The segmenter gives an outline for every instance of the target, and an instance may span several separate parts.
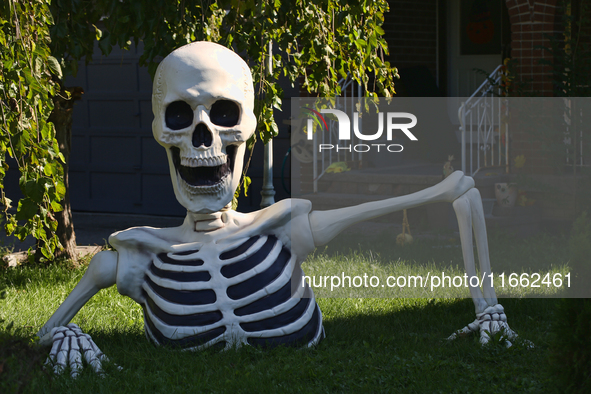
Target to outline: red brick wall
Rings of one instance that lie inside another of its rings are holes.
[[[399,69],[410,66],[425,65],[429,68],[434,76],[436,71],[436,30],[437,22],[436,18],[437,6],[437,0],[389,0],[389,12],[384,15],[384,23],[385,37],[388,41],[390,54],[387,59],[391,64]]]
[[[543,46],[550,47],[550,42],[546,36],[556,34],[557,30],[555,23],[557,7],[557,0],[506,0],[511,23],[512,39],[512,50],[511,55],[513,59],[518,61],[517,73],[523,82],[528,83],[532,92],[538,92],[544,96],[553,96],[553,91],[549,66],[539,64],[539,60],[543,58],[551,60],[550,52],[537,47]]]
[[[552,60],[550,51],[538,48],[542,46],[551,47],[548,37],[556,34],[560,24],[556,24],[557,18],[557,0],[506,0],[511,23],[512,38],[511,43],[512,50],[511,57],[519,63],[516,69],[517,76],[525,83],[525,94],[533,93],[545,96],[553,96],[552,75],[549,66],[539,64],[540,59]],[[512,163],[516,156],[524,155],[526,161],[524,167],[519,169],[512,167],[512,173],[545,174],[552,174],[561,170],[561,166],[556,163],[555,157],[548,147],[561,141],[542,141],[540,136],[533,135],[517,130],[513,130],[510,147]]]

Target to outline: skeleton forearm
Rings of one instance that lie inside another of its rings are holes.
[[[401,210],[415,207],[429,203],[440,202],[452,202],[475,186],[472,178],[465,176],[461,171],[456,171],[442,182],[426,189],[407,195],[379,201],[365,203],[357,206],[325,211],[315,211],[310,214],[310,223],[315,245],[319,246],[324,245],[345,229],[353,224],[378,217]]]
[[[112,251],[103,251],[94,256],[87,270],[82,279],[66,299],[48,321],[40,330],[37,334],[41,339],[40,345],[49,345],[52,339],[50,333],[52,328],[65,325],[71,320],[85,303],[95,294],[101,289],[112,286],[116,282],[117,262],[117,253]]]

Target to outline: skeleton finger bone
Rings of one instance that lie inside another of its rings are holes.
[[[45,363],[46,366],[53,366],[54,373],[59,374],[63,373],[70,366],[70,373],[72,378],[76,378],[83,368],[82,359],[83,357],[96,373],[103,374],[102,363],[109,360],[96,345],[89,335],[84,333],[76,324],[69,324],[64,327],[54,327],[51,332],[54,341],[49,355]]]
[[[75,337],[70,337],[70,345],[69,358],[68,363],[71,369],[71,377],[76,378],[79,374],[82,369],[82,358],[79,345],[78,338],[74,336]]]
[[[473,333],[480,333],[480,343],[484,345],[490,342],[492,336],[500,332],[502,333],[506,341],[507,348],[511,346],[511,340],[517,339],[518,335],[508,326],[506,317],[503,306],[500,304],[496,304],[485,309],[483,313],[478,313],[476,319],[471,323],[449,336],[447,339],[452,340],[460,336],[464,336]]]

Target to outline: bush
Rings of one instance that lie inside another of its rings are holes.
[[[570,263],[573,281],[573,297],[589,297],[589,292],[591,276],[591,218],[589,214],[585,212],[574,222],[569,243],[569,251]]]
[[[551,368],[557,379],[557,391],[562,391],[570,393],[591,393],[591,298],[569,298],[558,301],[553,331],[553,340],[551,344],[551,351],[550,362]],[[574,288],[570,295],[572,297],[577,297],[587,296],[591,275],[591,219],[588,214],[584,213],[574,223],[569,243],[570,262]]]

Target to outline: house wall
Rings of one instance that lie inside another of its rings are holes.
[[[389,44],[390,52],[388,59],[390,63],[399,68],[421,65],[427,65],[434,75],[436,70],[436,48],[437,0],[391,1],[389,3],[389,12],[385,14],[384,28],[385,32],[385,37]]]
[[[413,67],[426,66],[436,80],[438,71],[437,65],[438,61],[437,41],[437,25],[438,0],[419,0],[409,1],[389,0],[389,11],[384,16],[384,29],[389,48],[389,54],[387,58],[391,65],[399,69],[401,76],[401,80],[396,87],[398,95],[407,95],[403,88],[404,70]]]
[[[512,45],[511,57],[519,63],[516,70],[521,80],[531,84],[530,91],[537,92],[543,96],[553,96],[553,90],[549,66],[539,64],[540,59],[551,60],[551,54],[540,47],[550,47],[549,37],[559,33],[559,28],[556,23],[557,0],[539,0],[535,1],[523,0],[506,0],[511,23],[512,39]]]
[[[523,83],[524,89],[523,94],[527,95],[531,94],[545,96],[554,96],[550,65],[539,64],[541,59],[552,60],[551,53],[541,47],[551,47],[550,37],[561,33],[557,15],[557,0],[530,1],[526,0],[506,0],[511,23],[512,40],[511,45],[512,49],[511,54],[512,60],[518,62],[515,71],[518,79]],[[532,174],[554,174],[562,171],[562,166],[558,165],[552,158],[552,152],[548,147],[561,141],[542,141],[540,137],[518,130],[513,130],[511,141],[511,164],[519,156],[525,156],[525,165],[521,168],[512,168],[512,172]]]

